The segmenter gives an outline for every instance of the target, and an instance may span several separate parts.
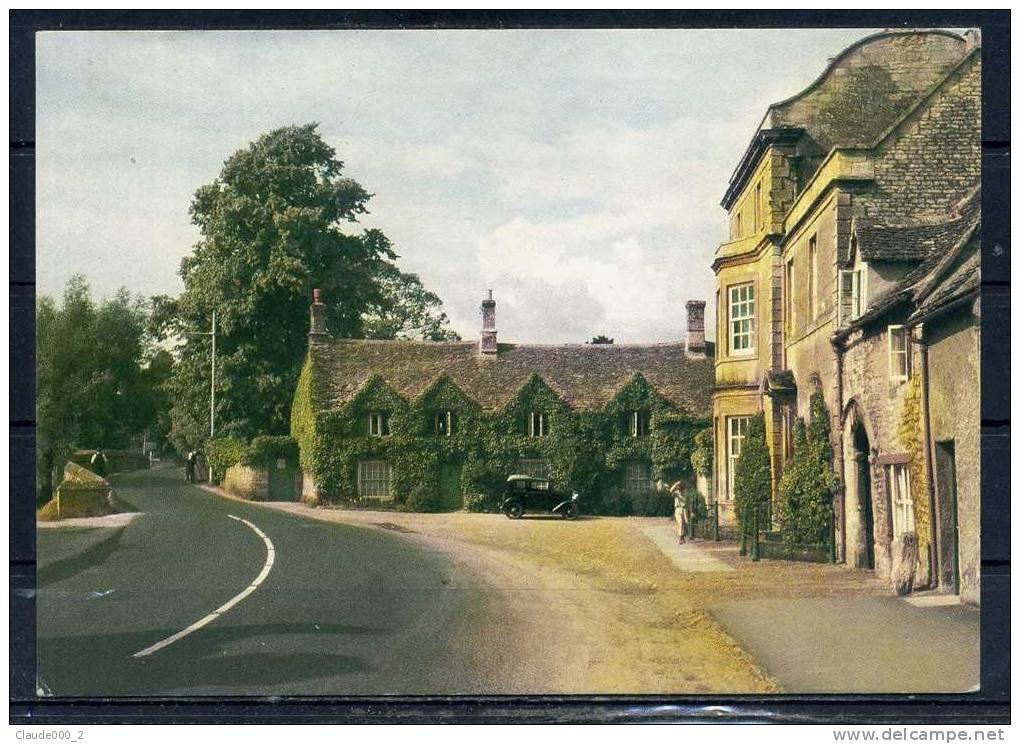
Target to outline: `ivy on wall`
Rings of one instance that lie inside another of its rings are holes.
[[[580,492],[584,510],[590,513],[662,513],[668,498],[651,496],[636,503],[619,495],[625,464],[636,459],[650,464],[653,478],[666,481],[694,477],[690,460],[695,434],[706,426],[706,418],[688,416],[657,395],[638,374],[605,406],[598,411],[573,410],[538,375],[531,377],[498,412],[485,411],[445,375],[413,401],[407,401],[378,376],[371,378],[353,399],[338,410],[323,411],[314,398],[313,366],[307,362],[298,382],[293,406],[291,430],[300,447],[302,467],[314,477],[322,498],[330,502],[357,501],[358,461],[374,459],[388,460],[391,470],[390,489],[397,507],[417,511],[438,511],[451,506],[443,497],[442,473],[459,473],[457,486],[467,510],[496,511],[503,498],[506,476],[518,470],[520,459],[543,459],[555,488]],[[389,436],[368,436],[368,418],[378,411],[389,415]],[[636,410],[648,414],[648,436],[631,436],[627,416]],[[436,414],[456,412],[456,426],[451,436],[436,434]],[[528,436],[528,417],[533,410],[545,414],[546,436]]]
[[[921,379],[919,375],[914,375],[906,382],[897,436],[909,456],[909,471],[911,496],[913,503],[916,534],[918,539],[918,555],[926,555],[931,537],[923,436]]]

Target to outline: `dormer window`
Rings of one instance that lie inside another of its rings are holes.
[[[866,275],[867,265],[863,263],[853,269],[840,271],[839,300],[839,308],[840,316],[838,324],[842,325],[859,317],[864,313],[867,307]]]
[[[368,429],[369,435],[373,437],[386,437],[390,435],[389,420],[389,414],[384,412],[376,412],[369,414]]]
[[[435,418],[435,432],[438,437],[451,437],[457,432],[457,414],[453,411],[448,410],[436,413]]]
[[[635,411],[629,412],[629,435],[632,437],[641,437],[648,436],[650,432],[650,415],[648,411]]]
[[[528,421],[528,437],[542,437],[547,435],[548,431],[548,421],[545,413],[541,412],[533,411],[529,414]]]

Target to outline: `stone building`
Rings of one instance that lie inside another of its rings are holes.
[[[716,497],[722,505],[732,504],[732,478],[748,417],[764,412],[775,487],[792,452],[792,428],[797,417],[807,417],[811,393],[820,390],[831,415],[835,464],[841,487],[834,503],[839,561],[872,566],[881,577],[891,574],[894,540],[900,525],[914,525],[920,542],[928,545],[927,525],[892,520],[891,496],[902,491],[896,480],[938,442],[971,441],[979,416],[977,406],[937,434],[931,430],[917,452],[908,453],[897,438],[902,409],[913,389],[902,369],[892,376],[892,363],[904,364],[904,344],[911,364],[920,364],[920,355],[909,352],[935,330],[917,331],[909,304],[925,301],[918,281],[937,295],[934,260],[956,246],[980,215],[974,191],[980,179],[980,41],[975,31],[962,36],[944,31],[892,30],[866,37],[834,58],[816,81],[795,96],[770,107],[732,176],[721,205],[729,212],[730,238],[716,250],[717,326],[716,384],[713,403],[716,450]],[[961,369],[976,383],[976,358],[969,343],[977,339],[976,326],[939,336],[939,359],[959,355],[942,370],[933,370],[934,349],[928,354],[930,403],[936,399],[935,385],[951,385],[945,377]],[[976,555],[977,453],[968,446],[956,449],[956,470],[967,473],[968,488],[958,488],[960,553]],[[949,543],[939,542],[936,528],[935,547],[918,562],[916,585],[946,587],[946,566],[957,565]],[[876,309],[894,295],[908,303],[887,326],[863,326]],[[954,579],[970,599],[976,599],[976,563]],[[917,485],[907,487],[920,508]],[[937,561],[941,576],[931,575]]]
[[[551,478],[556,487],[575,489],[582,493],[582,508],[625,514],[634,501],[656,490],[656,481],[682,476],[693,478],[686,444],[709,423],[714,346],[704,338],[704,301],[687,302],[688,329],[683,342],[641,345],[611,344],[531,345],[497,342],[496,305],[490,294],[481,304],[482,324],[479,340],[450,342],[333,340],[324,328],[324,306],[316,293],[307,361],[295,397],[292,430],[301,447],[305,497],[333,501],[357,500],[396,501],[406,508],[428,510],[492,507],[508,475],[518,472]]]

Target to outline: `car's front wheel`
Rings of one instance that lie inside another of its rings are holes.
[[[565,519],[573,520],[577,518],[579,514],[579,506],[575,503],[571,502],[564,507],[563,511],[563,515]]]
[[[518,519],[522,516],[524,509],[520,501],[512,501],[504,506],[504,512],[507,517],[511,519]]]

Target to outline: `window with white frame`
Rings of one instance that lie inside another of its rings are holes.
[[[537,458],[523,458],[518,461],[518,472],[531,477],[547,479],[550,477],[548,463],[545,459]]]
[[[370,436],[377,437],[384,437],[389,436],[389,414],[384,412],[378,412],[369,414],[368,428]]]
[[[363,498],[392,499],[390,482],[391,478],[390,464],[383,460],[367,460],[358,462],[358,495]]]
[[[901,325],[889,325],[888,331],[889,376],[891,381],[906,381],[910,377],[909,341],[907,329]]]
[[[866,267],[863,263],[860,267],[850,270],[842,270],[838,273],[840,277],[839,294],[839,323],[842,325],[862,315],[866,308]]]
[[[457,428],[457,417],[456,412],[447,410],[436,413],[435,418],[435,431],[437,436],[444,437],[449,437],[455,435]]]
[[[728,320],[729,325],[730,353],[736,355],[748,355],[754,352],[755,288],[753,282],[729,286]]]
[[[727,419],[727,495],[731,501],[734,496],[734,479],[737,461],[739,460],[742,449],[742,445],[750,418],[749,416],[734,416]]]
[[[641,437],[648,436],[650,432],[650,412],[637,410],[629,412],[629,435],[632,437]]]
[[[528,436],[533,437],[542,437],[547,435],[548,431],[548,421],[545,413],[536,411],[529,413],[528,422]]]
[[[634,461],[626,463],[624,474],[623,489],[626,494],[630,496],[635,496],[645,494],[653,490],[653,483],[650,463],[643,461]]]
[[[893,515],[893,537],[895,538],[907,532],[915,532],[916,528],[913,502],[910,491],[910,476],[907,462],[898,464],[890,464],[885,467],[887,484]]]

